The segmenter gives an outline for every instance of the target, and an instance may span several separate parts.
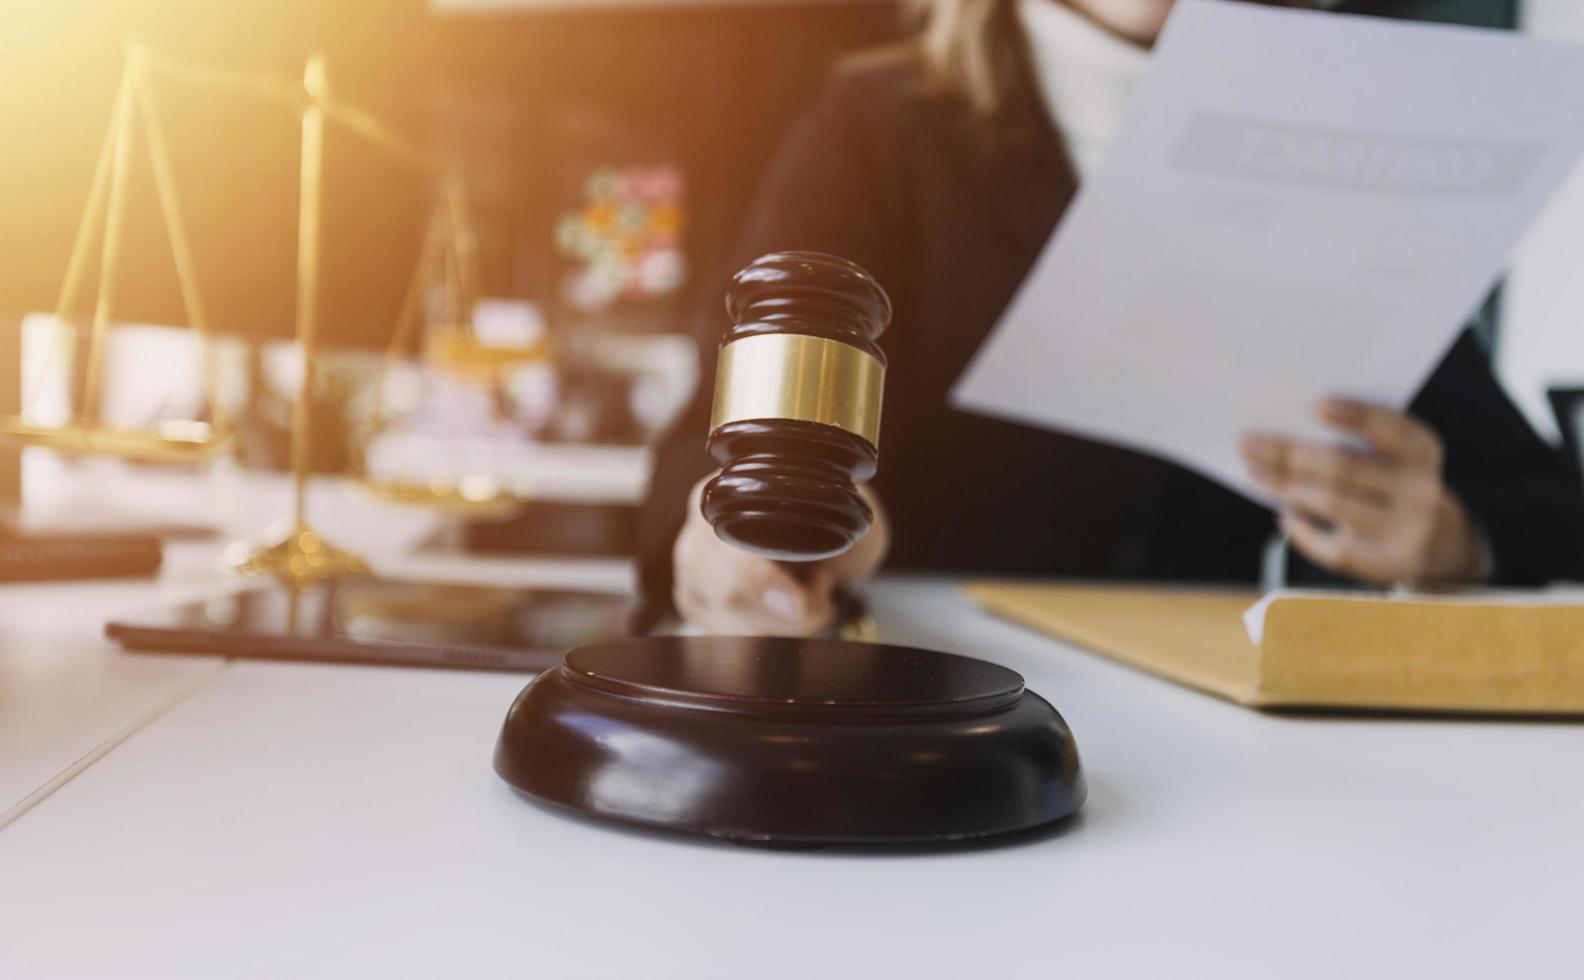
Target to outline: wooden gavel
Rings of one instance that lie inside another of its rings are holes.
[[[841,555],[868,531],[874,514],[856,488],[875,474],[886,357],[875,341],[890,321],[892,309],[888,296],[867,272],[850,261],[817,252],[790,251],[767,254],[735,275],[725,303],[733,324],[721,342],[707,449],[723,469],[704,488],[700,509],[720,538],[753,553],[782,561],[807,562]]]

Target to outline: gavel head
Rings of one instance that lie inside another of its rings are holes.
[[[787,561],[813,561],[841,554],[866,533],[874,515],[856,488],[875,473],[885,360],[876,340],[892,317],[889,297],[866,271],[845,259],[814,252],[778,252],[760,258],[736,274],[725,303],[733,322],[720,347],[708,450],[723,469],[704,487],[701,510],[720,538],[756,554]]]

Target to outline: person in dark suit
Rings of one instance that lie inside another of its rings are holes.
[[[1534,583],[1584,576],[1584,492],[1568,462],[1534,433],[1497,384],[1475,331],[1461,336],[1406,412],[1341,400],[1316,407],[1324,423],[1365,440],[1367,453],[1251,432],[1240,447],[1251,474],[1282,502],[1277,515],[1214,483],[1166,462],[1107,445],[951,409],[946,393],[1000,316],[1054,229],[1080,181],[1102,163],[1172,0],[928,0],[928,22],[917,39],[843,64],[775,160],[743,231],[733,268],[771,250],[811,249],[847,257],[871,271],[893,298],[882,465],[867,493],[879,516],[873,531],[852,551],[799,575],[720,543],[698,515],[696,492],[714,466],[704,451],[714,350],[726,323],[719,310],[699,322],[704,388],[662,445],[641,532],[640,578],[653,611],[673,605],[686,621],[715,632],[809,634],[829,625],[833,591],[881,566],[995,574],[1215,582],[1256,582],[1277,524],[1290,544],[1289,581]],[[1147,397],[1116,378],[1118,398]]]

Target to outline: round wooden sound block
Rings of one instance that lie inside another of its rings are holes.
[[[595,817],[734,840],[858,844],[954,840],[1023,830],[1065,817],[1080,807],[1086,793],[1074,741],[1062,717],[1011,670],[974,659],[904,647],[823,640],[710,636],[639,638],[583,647],[524,688],[507,716],[495,756],[495,769],[507,782],[535,799]]]

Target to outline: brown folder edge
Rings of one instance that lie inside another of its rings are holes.
[[[1275,600],[1267,610],[1259,698],[1261,705],[1426,712],[1556,716],[1584,714],[1584,606],[1572,603],[1474,604],[1453,597],[1416,599],[1373,596],[1295,596]]]
[[[1061,585],[987,580],[965,583],[959,591],[988,612],[1157,677],[1248,707],[1265,707],[1260,684],[1260,651],[1244,638],[1250,654],[1246,670],[1209,672],[1170,656],[1160,656],[1148,646],[1118,642],[1115,636],[1104,630],[1096,630],[1062,617],[1043,615],[1029,607],[1057,595],[1077,602],[1098,597],[1135,602],[1154,594],[1163,599],[1214,596],[1242,609],[1256,600],[1242,593],[1200,592],[1184,593],[1139,587]],[[1240,618],[1235,620],[1239,632],[1243,629]]]
[[[989,612],[1141,670],[1245,706],[1263,709],[1314,709],[1564,718],[1584,714],[1584,606],[1566,603],[1505,606],[1459,603],[1456,599],[1384,600],[1378,595],[1320,597],[1294,596],[1276,600],[1267,608],[1263,651],[1253,651],[1249,670],[1237,678],[1208,676],[1199,665],[1119,642],[1112,632],[1033,608],[1058,600],[1136,602],[1154,590],[1116,586],[1094,588],[1046,583],[981,581],[964,584],[962,592]],[[1162,602],[1175,598],[1203,601],[1217,593],[1172,590],[1154,592]],[[1380,656],[1381,634],[1403,636],[1400,652]],[[1500,639],[1501,654],[1491,656]]]

